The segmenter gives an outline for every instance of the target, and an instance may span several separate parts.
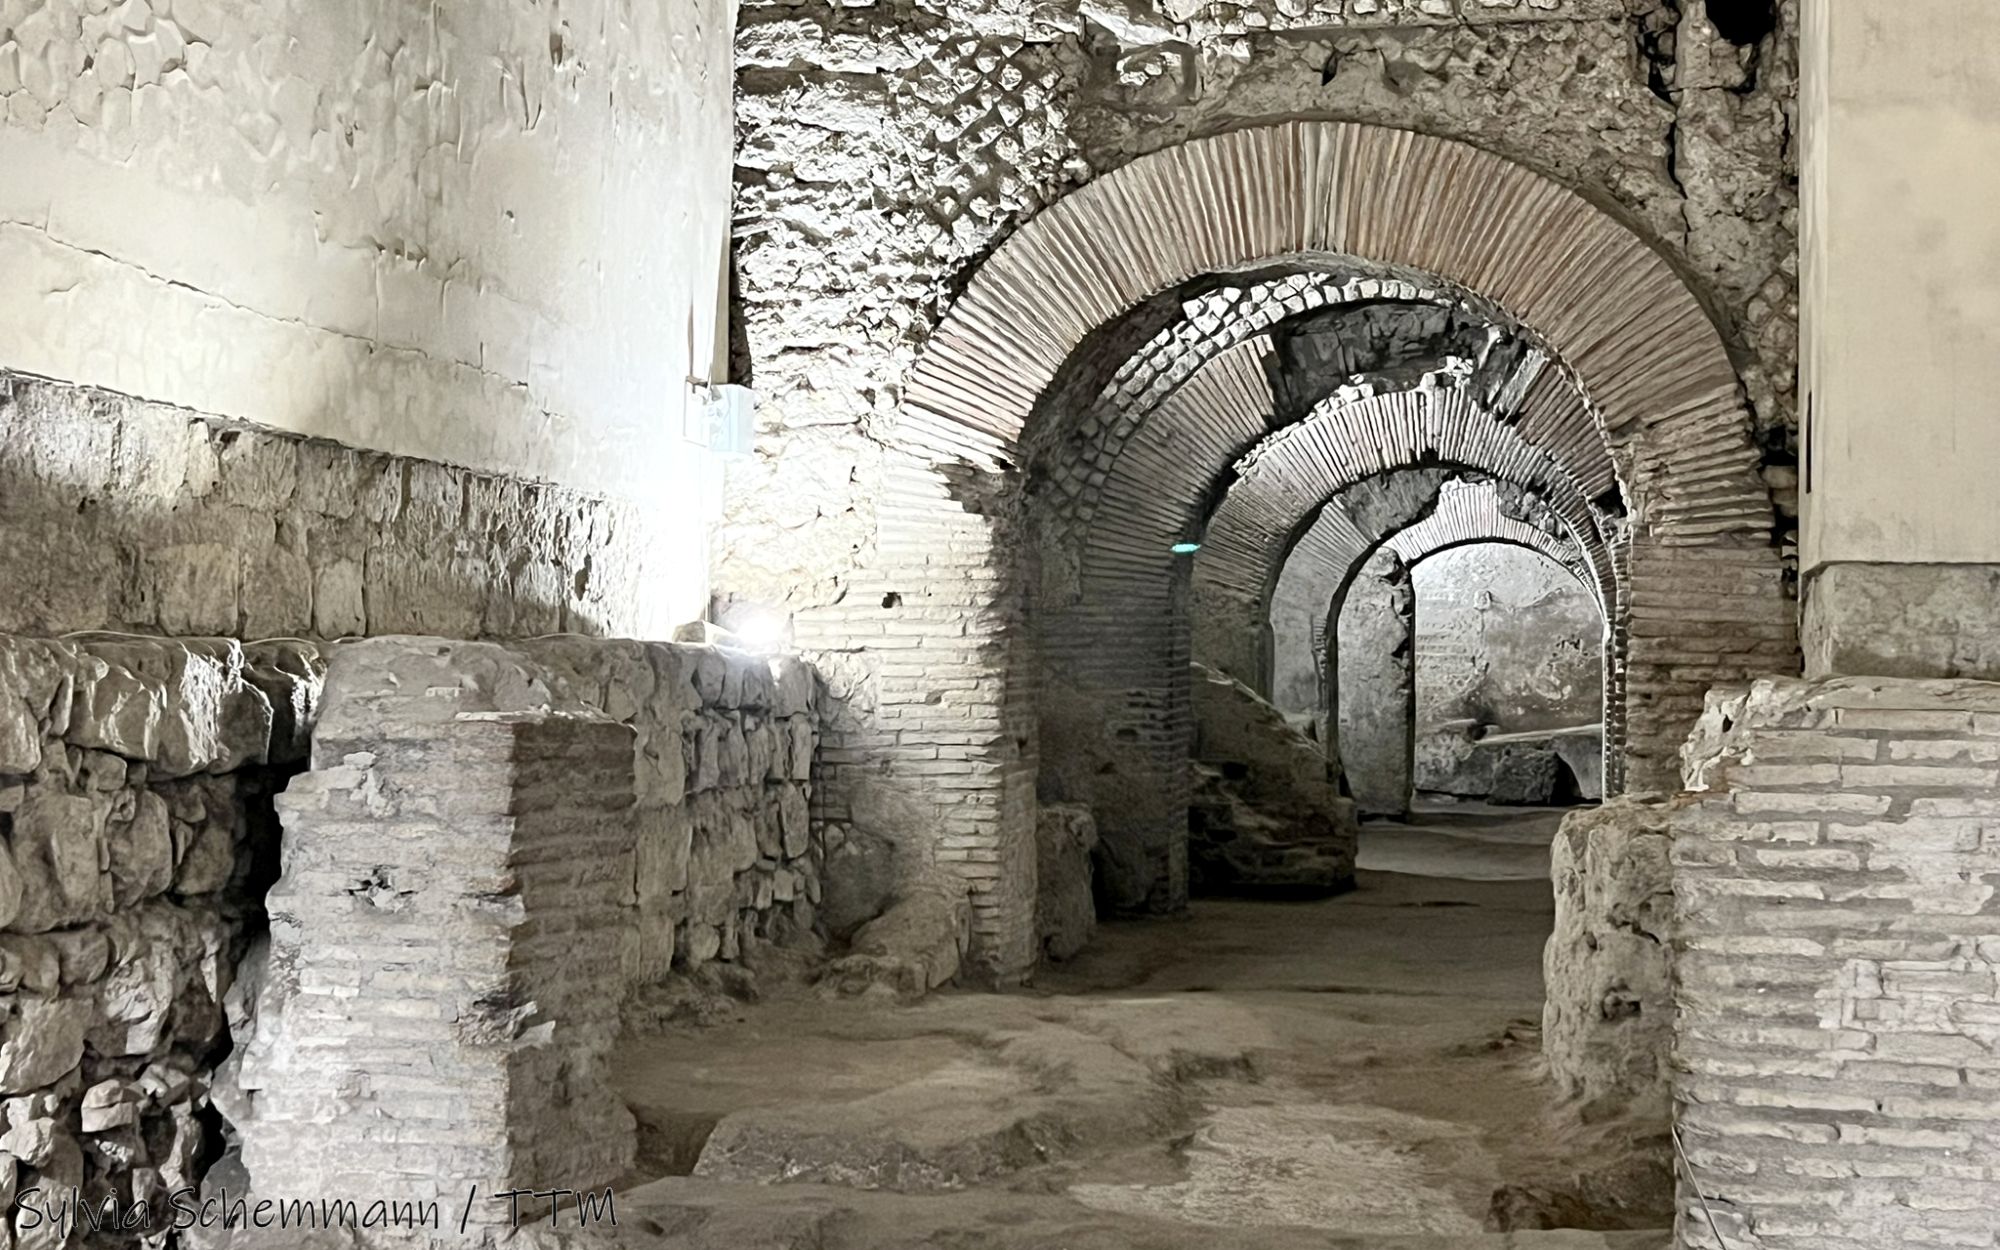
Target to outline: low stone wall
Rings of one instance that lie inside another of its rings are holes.
[[[418,1204],[510,1182],[609,1185],[632,1159],[633,1122],[609,1091],[603,1067],[627,994],[675,969],[739,956],[753,939],[811,942],[823,855],[806,818],[816,739],[817,678],[809,667],[701,647],[561,637],[507,645],[395,636],[335,647],[310,769],[280,801],[290,848],[271,900],[286,922],[273,927],[229,1111],[259,1193],[377,1192]],[[504,1222],[505,1204],[473,1212],[473,1222]]]
[[[1674,891],[1677,899],[1680,1125],[1695,1178],[1682,1189],[1680,1245],[1714,1248],[1711,1217],[1730,1250],[1874,1250],[1889,1246],[2000,1246],[2000,921],[2000,683],[1846,678],[1816,682],[1769,680],[1728,696],[1714,696],[1685,754],[1690,785],[1703,794],[1675,818]]]
[[[173,1191],[197,1182],[209,1148],[206,1107],[211,1074],[231,1043],[224,1010],[243,950],[263,927],[263,889],[276,874],[277,832],[270,797],[299,766],[320,687],[320,658],[310,645],[89,635],[56,642],[0,636],[0,1060],[0,1197],[38,1195],[10,1213],[15,1246],[48,1247],[63,1243],[49,1209],[78,1190],[84,1201],[164,1204]]]
[[[1554,929],[1545,949],[1544,1056],[1554,1083],[1593,1121],[1628,1112],[1664,1121],[1672,1099],[1669,1059],[1674,1033],[1672,871],[1669,863],[1671,806],[1658,796],[1625,796],[1567,815],[1550,851],[1555,903]]]

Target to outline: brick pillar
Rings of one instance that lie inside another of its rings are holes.
[[[582,715],[488,714],[325,726],[314,747],[314,767],[277,800],[285,827],[285,874],[269,895],[272,945],[240,1076],[252,1113],[238,1126],[255,1195],[437,1202],[454,1226],[472,1185],[484,1196],[512,1187],[605,1187],[633,1161],[634,1121],[607,1082],[604,1061],[616,1034],[634,937],[633,734],[626,726]],[[478,1199],[470,1207],[472,1225],[505,1223],[508,1204]]]
[[[1868,1250],[1904,1246],[2000,1247],[2000,898],[2000,684],[1850,678],[1821,682],[1771,680],[1712,702],[1690,747],[1690,781],[1703,792],[1675,818],[1674,873],[1679,946],[1677,1054],[1680,1127],[1696,1180],[1681,1187],[1680,1246],[1716,1250],[1711,1218],[1729,1250]]]

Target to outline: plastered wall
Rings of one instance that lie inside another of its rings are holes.
[[[676,519],[699,520],[710,496],[706,457],[682,439],[689,379],[714,376],[729,212],[733,1],[412,4],[390,0],[136,0],[111,6],[70,0],[0,0],[0,366],[389,453],[547,481],[640,501]],[[703,598],[701,557],[664,553],[659,579],[692,606]]]
[[[1538,553],[1503,544],[1477,544],[1440,553],[1415,565],[1417,706],[1420,733],[1434,731],[1445,723],[1469,719],[1510,732],[1552,731],[1591,724],[1602,717],[1603,616],[1590,592],[1570,573]]]
[[[1808,0],[1803,57],[1808,65],[1801,105],[1807,151],[1804,187],[1804,381],[1812,402],[1801,564],[1807,575],[1834,561],[1985,562],[2000,556],[2000,508],[1989,504],[1992,469],[2000,460],[2000,218],[1992,210],[2000,198],[2000,113],[1992,105],[1999,82],[2000,9],[1986,0]]]

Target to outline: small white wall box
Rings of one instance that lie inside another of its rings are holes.
[[[753,451],[755,432],[755,392],[746,386],[693,381],[685,434],[689,441],[699,443],[717,455],[746,456]]]

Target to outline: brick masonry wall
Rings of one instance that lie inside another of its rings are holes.
[[[99,628],[177,635],[340,637],[359,634],[416,633],[461,637],[617,632],[665,636],[677,622],[660,619],[640,559],[674,539],[650,532],[639,509],[543,484],[219,422],[186,410],[0,371],[0,585],[0,628],[38,635]]]
[[[753,941],[811,940],[823,855],[807,819],[819,682],[808,666],[702,647],[561,637],[511,645],[390,636],[335,648],[311,766],[280,801],[288,837],[296,847],[271,895],[275,924],[268,958],[253,971],[258,989],[230,1110],[252,1183],[268,1194],[391,1191],[405,1201],[429,1201],[510,1181],[609,1184],[631,1163],[632,1123],[608,1088],[602,1066],[628,992],[678,969],[741,956]]]
[[[1060,282],[1040,273],[1010,289],[1054,292],[1047,306],[975,307],[948,363],[912,378],[913,361],[938,361],[943,310],[966,308],[966,279],[1082,183],[1114,179],[1145,152],[1277,117],[1343,118],[1456,136],[1584,191],[1641,234],[1629,255],[1669,254],[1716,318],[1648,283],[1630,313],[1604,313],[1640,343],[1624,353],[1602,388],[1623,437],[1686,443],[1688,490],[1651,502],[1703,531],[1772,528],[1750,431],[1783,445],[1792,385],[1792,16],[1757,46],[1735,46],[1704,20],[1701,3],[1317,4],[1304,14],[1267,6],[1132,6],[1119,17],[980,0],[936,6],[749,5],[739,27],[739,278],[745,363],[763,399],[758,456],[733,468],[715,575],[719,592],[796,613],[799,640],[854,697],[828,759],[869,764],[828,786],[827,803],[911,847],[927,869],[948,866],[973,882],[983,962],[1018,972],[1029,958],[1024,884],[1007,875],[1030,857],[1036,761],[1067,757],[1067,742],[1036,743],[1035,688],[1055,690],[1082,666],[1023,666],[1006,658],[1065,637],[1053,613],[1026,617],[1017,583],[1052,580],[1074,592],[1073,568],[1026,569],[1004,520],[1023,476],[989,471],[1033,466],[1027,417],[1058,361],[1095,329],[1100,344],[1131,346],[1097,303],[1062,299],[1076,274],[1115,274],[1131,300],[1162,290],[1130,246],[1195,198],[1175,188],[1144,224],[1080,245],[1037,242],[1065,258]],[[1186,738],[1170,661],[1124,707],[1133,755]],[[1163,794],[1143,858],[1156,884],[1133,881],[1151,906],[1173,906],[1172,792]],[[1549,405],[1547,434],[1576,451],[1581,402]],[[1097,492],[1107,471],[1095,445],[1055,449]],[[1140,603],[1113,595],[1090,610],[1166,619],[1164,586]],[[1601,307],[1611,285],[1594,281],[1549,318]],[[1203,239],[1266,228],[1249,213],[1200,232]],[[1161,482],[1150,480],[1149,512],[1189,503]],[[1642,330],[1665,303],[1681,310],[1672,332]],[[1668,757],[1700,704],[1660,739]],[[1647,473],[1674,458],[1647,452],[1632,456]],[[962,426],[929,420],[947,398]],[[930,678],[998,692],[982,700]],[[1058,799],[1089,797],[1057,776]],[[956,604],[925,639],[910,633]],[[1491,208],[1497,197],[1472,191],[1461,202]],[[1606,355],[1594,329],[1577,344]],[[1027,363],[1008,339],[1033,342]],[[1713,477],[1744,480],[1711,494]],[[906,452],[939,469],[914,472]]]
[[[2000,807],[2000,685],[1967,681],[1844,678],[1815,683],[1777,679],[1713,697],[1685,757],[1696,799],[1676,816],[1673,856],[1679,939],[1676,1058],[1682,1133],[1707,1212],[1684,1184],[1679,1244],[1711,1249],[1710,1213],[1731,1250],[1878,1250],[1882,1247],[2000,1247]]]
[[[163,1203],[174,1190],[197,1183],[208,1145],[209,1089],[216,1063],[231,1047],[225,1014],[244,949],[264,927],[263,893],[277,870],[277,829],[271,797],[301,765],[323,671],[314,647],[289,642],[246,647],[227,639],[162,640],[96,635],[48,642],[0,634],[0,1189],[9,1199],[38,1188],[42,1204],[64,1201],[75,1186],[86,1200]],[[0,1242],[42,1249],[61,1243],[46,1212],[10,1208]]]

